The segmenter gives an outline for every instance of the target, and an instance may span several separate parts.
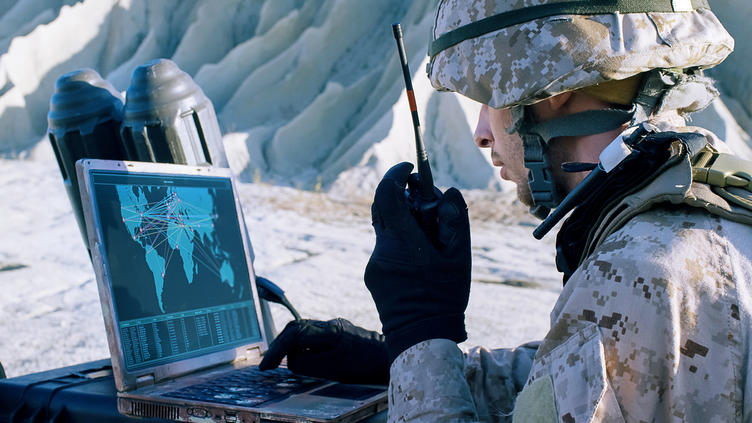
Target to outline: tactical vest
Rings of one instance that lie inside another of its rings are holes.
[[[651,157],[644,157],[621,166],[577,208],[563,224],[557,238],[557,267],[564,275],[564,283],[588,256],[609,236],[624,226],[631,218],[660,204],[686,205],[703,209],[712,214],[743,224],[752,225],[752,163],[730,154],[720,153],[708,143],[704,136],[693,134],[675,134],[674,142],[668,143],[665,151],[660,151]]]

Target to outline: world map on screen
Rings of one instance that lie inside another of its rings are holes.
[[[165,312],[162,294],[165,286],[165,280],[171,276],[168,271],[170,262],[178,256],[182,259],[182,271],[189,284],[193,283],[200,266],[213,274],[222,282],[231,288],[235,287],[235,277],[229,261],[229,254],[219,248],[221,244],[213,239],[215,232],[215,224],[217,217],[212,190],[188,187],[167,187],[165,195],[158,201],[149,201],[143,187],[120,185],[117,189],[122,220],[133,239],[141,246],[145,260],[153,276],[155,294],[161,310]]]

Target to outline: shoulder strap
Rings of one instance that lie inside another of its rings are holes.
[[[720,153],[708,145],[698,153],[692,160],[693,174],[693,181],[703,183],[711,186],[714,192],[733,204],[746,209],[752,211],[752,162],[730,154]]]

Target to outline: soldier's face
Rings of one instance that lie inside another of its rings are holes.
[[[483,104],[474,135],[474,139],[479,148],[489,148],[494,166],[498,167],[501,178],[515,183],[517,187],[517,195],[522,203],[531,206],[533,202],[528,182],[528,171],[524,164],[523,144],[521,138],[516,132],[511,134],[507,133],[507,129],[512,123],[511,114],[508,109],[494,109]]]

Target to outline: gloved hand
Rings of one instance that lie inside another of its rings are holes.
[[[469,223],[466,203],[457,189],[449,188],[440,199],[437,210],[438,240],[434,245],[424,233],[405,202],[405,187],[413,167],[411,163],[400,163],[389,170],[377,187],[372,208],[373,225],[376,233],[376,244],[365,271],[365,283],[372,295],[379,313],[388,349],[390,363],[404,350],[422,341],[437,338],[449,339],[459,343],[467,339],[464,323],[464,314],[469,298],[471,266]]]
[[[327,321],[307,320],[290,321],[271,344],[259,366],[261,370],[273,369],[279,365],[284,356],[287,356],[287,366],[292,372],[304,375],[329,379],[345,383],[376,384],[389,384],[389,363],[383,335],[361,328],[342,318]]]

